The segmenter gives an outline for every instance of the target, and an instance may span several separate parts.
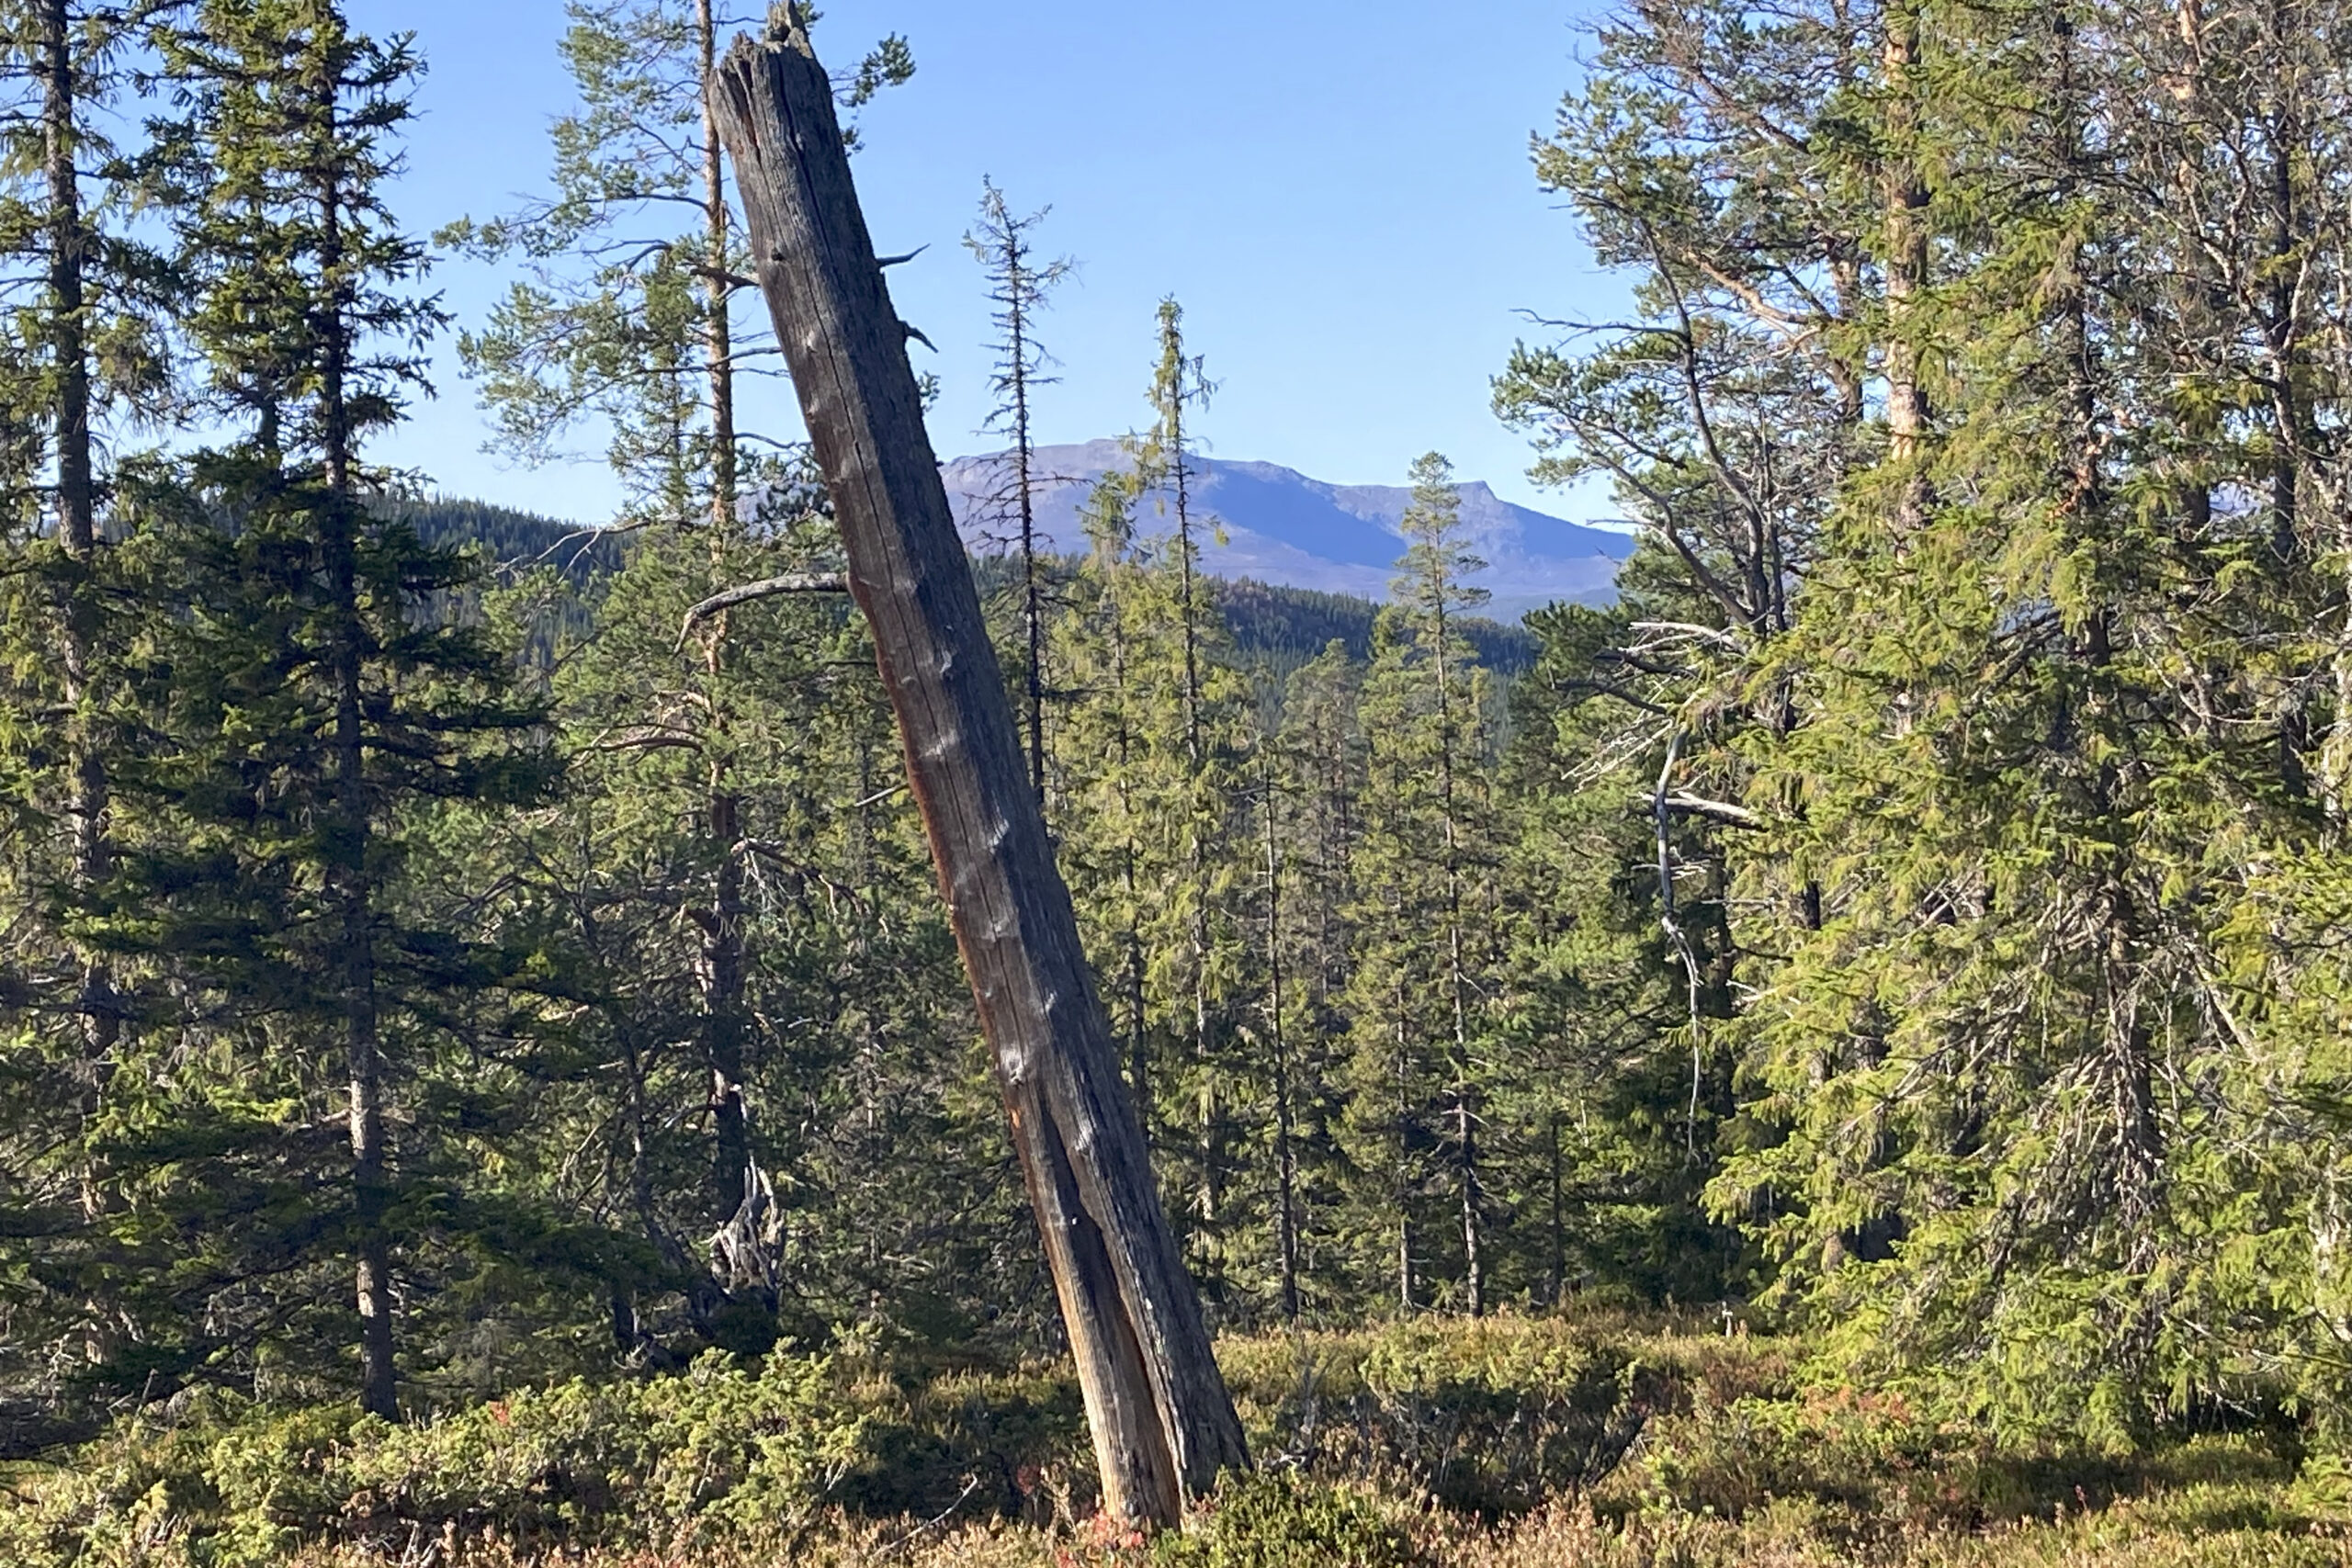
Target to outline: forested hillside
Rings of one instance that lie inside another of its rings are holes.
[[[1203,542],[1202,563],[1215,576],[1383,600],[1399,546],[1397,525],[1410,500],[1410,490],[1397,485],[1333,485],[1270,463],[1226,460],[1195,455],[1189,500],[1217,521],[1217,530]],[[1473,579],[1509,620],[1555,601],[1606,603],[1614,575],[1634,543],[1628,533],[1589,527],[1504,502],[1485,483],[1460,485],[1464,535],[1485,564]],[[1089,492],[1107,473],[1133,463],[1125,442],[1101,439],[1082,445],[1039,446],[1032,456],[1031,533],[1050,552],[1079,553],[1086,541],[1082,513]],[[975,552],[985,553],[1012,542],[1002,516],[1003,454],[947,459],[942,467],[952,506]]]
[[[489,504],[447,497],[389,499],[381,504],[390,513],[409,523],[426,544],[449,548],[478,547],[487,561],[511,570],[546,564],[583,575],[588,570],[616,566],[618,551],[601,530]]]
[[[1208,581],[1203,592],[1215,601],[1242,662],[1262,671],[1275,695],[1295,670],[1337,643],[1357,662],[1369,660],[1382,605],[1365,597],[1239,580]],[[1481,661],[1505,680],[1525,672],[1533,663],[1539,642],[1526,628],[1479,615],[1464,618],[1462,633]],[[972,557],[976,579],[984,598],[1002,598],[1009,614],[1015,610],[1021,563],[1000,555],[982,553]],[[1055,559],[1047,569],[1057,580],[1075,578],[1082,569],[1082,558]]]
[[[1173,299],[1134,378],[1150,420],[1086,497],[1080,555],[1036,532],[1030,406],[1060,266],[992,185],[968,242],[997,303],[1000,555],[977,569],[1012,727],[1077,926],[1130,1116],[1251,1450],[1176,1533],[1095,1513],[1104,1441],[1164,1442],[1071,1382],[1069,1241],[1039,1234],[1035,1193],[1095,1179],[1087,1145],[1023,1170],[1018,1077],[951,925],[938,802],[921,798],[816,452],[752,428],[746,378],[775,345],[707,86],[723,29],[707,4],[636,0],[571,9],[575,109],[553,128],[547,196],[423,238],[389,204],[425,39],[365,37],[337,0],[30,0],[0,7],[0,1562],[620,1562],[2346,1563],[2352,1340],[2352,12],[2281,4],[1629,5],[1600,23],[1533,173],[1632,299],[1623,319],[1521,344],[1492,391],[1550,482],[1602,475],[1642,533],[1613,599],[1491,621],[1447,458],[1419,457],[1386,604],[1207,577],[1196,462],[1204,344]],[[494,445],[521,461],[600,443],[616,502],[593,528],[414,493],[374,454],[425,389],[424,345],[453,333]],[[484,320],[451,321],[426,276],[437,245],[512,272]],[[845,116],[913,71],[896,37],[835,82]]]

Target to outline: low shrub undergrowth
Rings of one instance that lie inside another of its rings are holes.
[[[1576,1318],[1420,1319],[1352,1331],[1227,1338],[1218,1347],[1261,1471],[1222,1485],[1186,1533],[1148,1542],[1101,1529],[1079,1395],[1060,1368],[924,1368],[852,1336],[826,1353],[710,1354],[674,1376],[558,1382],[395,1426],[338,1408],[265,1409],[216,1392],[186,1398],[40,1465],[0,1473],[0,1564],[16,1568],[244,1568],[282,1562],[437,1568],[590,1559],[605,1568],[725,1568],[755,1561],[1256,1568],[1289,1563],[1410,1568],[1453,1563],[1679,1564],[2082,1562],[2141,1540],[2117,1565],[2352,1562],[2342,1525],[2352,1514],[2346,1468],[2290,1452],[2258,1432],[2211,1437],[2136,1456],[2001,1449],[1976,1428],[1886,1393],[1810,1382],[1792,1345],[1685,1324],[1595,1314]],[[2251,1557],[2166,1553],[2188,1540],[2240,1543]]]

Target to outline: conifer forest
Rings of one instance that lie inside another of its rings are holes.
[[[1636,529],[1611,597],[1506,615],[1490,604],[1452,463],[1419,457],[1381,602],[1215,576],[1199,424],[1220,374],[1214,324],[1167,299],[1075,541],[1045,529],[1035,395],[1097,347],[1056,328],[1067,195],[985,185],[924,261],[985,280],[989,316],[900,329],[856,203],[858,118],[923,82],[884,4],[734,17],[715,0],[573,0],[560,54],[574,99],[540,144],[496,150],[539,194],[425,233],[394,206],[430,36],[364,32],[339,0],[0,0],[0,1563],[41,1568],[1120,1564],[1740,1568],[2352,1564],[2352,7],[2328,0],[1628,0],[1591,17],[1524,178],[1624,290],[1614,319],[1527,321],[1491,392],[1542,482],[1600,495]],[[476,402],[490,446],[526,467],[586,449],[612,478],[611,514],[552,519],[449,496],[380,449],[431,396]],[[925,333],[989,342],[991,489],[956,538],[933,470],[969,434],[923,426]],[[451,256],[503,269],[492,310],[453,311],[433,275]],[[465,384],[426,385],[435,345],[455,346]]]

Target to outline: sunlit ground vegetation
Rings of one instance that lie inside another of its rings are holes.
[[[604,1568],[749,1568],[752,1563],[1145,1564],[1254,1568],[1293,1563],[1728,1568],[1781,1564],[2280,1565],[2352,1563],[2352,1479],[2292,1422],[2211,1417],[2126,1450],[2001,1440],[1940,1401],[1933,1383],[1861,1390],[1823,1376],[1797,1341],[1752,1333],[1736,1317],[1587,1311],[1548,1317],[1424,1318],[1357,1331],[1228,1337],[1219,1346],[1261,1471],[1229,1482],[1180,1535],[1144,1541],[1096,1516],[1077,1391],[1058,1364],[962,1364],[863,1340],[737,1359],[714,1352],[676,1378],[553,1382],[397,1427],[339,1406],[273,1412],[212,1393],[150,1411],[74,1453],[12,1472],[0,1521],[0,1560],[26,1568],[57,1565],[593,1563]]]

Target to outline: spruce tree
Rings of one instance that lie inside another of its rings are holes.
[[[1134,452],[1139,484],[1169,525],[1151,538],[1155,568],[1174,593],[1169,611],[1179,655],[1175,674],[1185,797],[1179,807],[1185,882],[1181,903],[1187,919],[1183,976],[1190,1012],[1190,1085],[1197,1109],[1190,1162],[1195,1184],[1191,1204],[1204,1266],[1214,1274],[1223,1268],[1233,1131],[1226,1059],[1233,1041],[1226,1007],[1234,988],[1231,965],[1219,960],[1236,917],[1233,897],[1248,857],[1232,807],[1238,795],[1237,718],[1242,693],[1227,657],[1228,635],[1201,571],[1202,534],[1216,525],[1196,507],[1193,420],[1216,390],[1204,373],[1204,359],[1188,352],[1181,305],[1170,296],[1158,307],[1159,355],[1148,392],[1155,421]]]
[[[107,482],[98,445],[106,430],[126,424],[126,399],[155,399],[163,389],[154,311],[165,282],[162,262],[126,232],[135,170],[101,128],[125,99],[125,54],[153,6],[38,0],[0,14],[0,52],[27,88],[25,112],[10,118],[15,167],[28,173],[0,205],[0,249],[23,265],[29,303],[12,321],[6,366],[19,441],[9,500],[21,519],[47,513],[38,526],[59,558],[53,571],[53,647],[59,656],[59,699],[68,716],[61,767],[70,892],[85,902],[109,870],[109,763],[103,716],[109,631],[99,546]],[[103,957],[85,951],[77,1010],[88,1060],[85,1074],[99,1075],[120,1028]]]
[[[1221,1292],[1228,1241],[1238,1223],[1225,1201],[1236,1155],[1230,1095],[1232,1013],[1242,998],[1238,933],[1255,857],[1238,818],[1246,685],[1228,657],[1227,629],[1185,560],[1182,535],[1171,532],[1137,538],[1136,510],[1154,468],[1148,463],[1106,478],[1090,502],[1089,527],[1096,547],[1071,583],[1072,608],[1057,624],[1048,653],[1073,694],[1062,721],[1070,747],[1057,758],[1066,855],[1082,924],[1114,999],[1111,1011],[1128,1043],[1130,1078],[1158,1154],[1171,1156],[1183,1188],[1169,1196],[1208,1291]]]
[[[2309,392],[2324,351],[2311,289],[2279,290],[2280,265],[2324,268],[2317,227],[2338,163],[2302,130],[2329,117],[2339,73],[2259,18],[1923,5],[1845,14],[1639,11],[1618,27],[1549,164],[1620,262],[1642,270],[1645,327],[1602,355],[1522,356],[1503,388],[1505,408],[1608,469],[1663,546],[1629,573],[1640,621],[1552,624],[1563,675],[1627,713],[1615,733],[1563,734],[1593,776],[1648,746],[1661,896],[1689,883],[1721,931],[1686,952],[1693,1026],[1739,1047],[1746,1101],[1713,1192],[1719,1216],[1765,1237],[1784,1293],[1850,1329],[1855,1352],[1955,1376],[2000,1420],[2128,1433],[2203,1397],[2242,1398],[2242,1372],[2208,1354],[2227,1318],[2260,1337],[2287,1332],[2206,1239],[2224,1232],[2275,1240],[2302,1224],[2235,1177],[2299,1135],[2233,1112],[2237,1062],[2276,1087],[2301,1070],[2267,1003],[2218,979],[2246,961],[2224,909],[2281,911],[2241,873],[2291,840],[2302,882],[2335,853],[2311,767],[2336,665],[2288,626],[2332,623],[2335,589],[2307,576],[2310,501],[2333,483]]]
[[[1239,1132],[1252,1148],[1241,1200],[1261,1229],[1266,1247],[1242,1257],[1275,1314],[1293,1325],[1349,1301],[1346,1275],[1331,1256],[1332,1219],[1340,1213],[1345,1165],[1335,1135],[1341,1093],[1340,1047],[1346,1034],[1338,979],[1347,954],[1339,914],[1351,899],[1345,884],[1350,819],[1354,809],[1352,660],[1335,644],[1292,673],[1286,682],[1261,688],[1246,781],[1256,862],[1247,883],[1244,982],[1258,998],[1237,1015],[1237,1082],[1250,1096]]]
[[[356,1307],[361,1405],[386,1417],[398,1414],[394,1272],[425,1227],[413,1176],[437,1129],[418,1117],[406,1149],[394,1146],[396,1088],[432,1046],[441,996],[480,981],[476,946],[459,932],[412,924],[400,888],[412,836],[438,802],[525,800],[541,788],[537,705],[513,697],[506,660],[477,633],[438,621],[428,606],[466,583],[469,567],[369,512],[367,496],[385,481],[362,451],[422,383],[420,347],[442,319],[435,302],[414,292],[424,256],[382,205],[418,62],[406,39],[382,42],[354,32],[332,0],[210,0],[163,43],[189,106],[165,141],[186,196],[179,241],[193,267],[198,300],[185,325],[213,409],[241,439],[195,457],[170,569],[188,595],[146,672],[156,735],[134,782],[169,822],[124,857],[108,935],[119,945],[171,965],[221,1065],[212,1113],[244,1130],[218,1154],[241,1187],[328,1178],[307,1128],[338,1078],[348,1153],[323,1214],[277,1234],[215,1236],[222,1251],[174,1270],[186,1290],[229,1292],[340,1251]],[[215,1350],[190,1324],[181,1330],[191,1357]],[[149,1158],[159,1159],[181,1130],[164,1124]],[[160,1168],[201,1181],[204,1170],[175,1161]]]
[[[1385,1184],[1359,1199],[1363,1229],[1394,1234],[1396,1302],[1404,1310],[1426,1303],[1420,1286],[1437,1255],[1458,1263],[1459,1306],[1475,1315],[1487,1307],[1487,1208],[1480,1138],[1492,1066],[1486,993],[1491,960],[1485,908],[1494,854],[1486,783],[1485,681],[1460,622],[1486,595],[1465,580],[1484,565],[1466,547],[1448,463],[1434,452],[1416,461],[1395,603],[1382,614],[1360,705],[1368,770],[1354,922],[1362,934],[1352,995],[1358,1061],[1356,1133],[1367,1151],[1360,1162]],[[1434,1194],[1451,1188],[1449,1226],[1459,1247],[1436,1252]]]
[[[1046,798],[1047,672],[1045,661],[1046,627],[1052,587],[1038,547],[1035,508],[1041,475],[1036,472],[1032,400],[1035,390],[1056,379],[1046,373],[1051,359],[1036,338],[1035,317],[1048,305],[1053,289],[1075,270],[1070,259],[1038,260],[1032,233],[1051,209],[1016,215],[993,182],[985,182],[978,227],[965,235],[965,243],[984,268],[999,336],[990,346],[996,356],[989,387],[996,400],[985,429],[1011,438],[995,487],[982,500],[986,527],[993,532],[1008,527],[1018,552],[1021,650],[1012,662],[1021,682],[1022,710],[1035,785],[1042,801]]]
[[[112,1201],[103,1144],[108,1086],[121,1061],[122,976],[86,927],[114,865],[119,820],[113,780],[119,753],[129,741],[121,671],[141,614],[107,534],[124,516],[114,502],[120,450],[131,433],[173,401],[160,320],[172,293],[170,268],[147,242],[133,211],[153,196],[140,179],[141,141],[112,139],[138,105],[139,39],[165,6],[34,0],[0,9],[0,897],[10,908],[0,1032],[6,1039],[0,1179],[28,1217],[18,1247],[42,1256],[43,1294],[85,1333],[92,1327],[85,1292],[104,1293],[89,1247]]]
[[[1205,608],[1200,580],[1200,521],[1194,517],[1192,419],[1214,394],[1216,387],[1204,377],[1203,357],[1187,354],[1181,306],[1172,296],[1163,299],[1158,310],[1159,354],[1149,394],[1156,419],[1146,440],[1136,450],[1137,465],[1146,491],[1157,493],[1162,512],[1171,516],[1172,529],[1161,551],[1177,577],[1177,610],[1182,654],[1182,696],[1187,755],[1197,764],[1204,755],[1201,712],[1204,697],[1202,627]]]

